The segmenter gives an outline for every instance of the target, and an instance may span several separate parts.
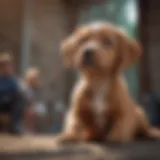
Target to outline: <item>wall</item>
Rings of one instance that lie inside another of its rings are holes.
[[[42,80],[43,97],[47,102],[53,99],[61,99],[67,102],[72,85],[74,81],[74,74],[70,71],[65,71],[63,64],[62,59],[59,53],[60,44],[61,40],[65,38],[73,29],[76,24],[77,18],[77,14],[80,6],[88,2],[88,4],[94,2],[98,3],[100,1],[94,0],[90,0],[78,2],[70,0],[29,0],[33,2],[32,3],[29,10],[29,17],[24,17],[24,0],[1,0],[0,3],[0,50],[6,49],[14,52],[18,71],[19,69],[20,71],[23,63],[22,59],[27,62],[27,56],[22,56],[24,49],[29,55],[29,66],[37,66],[40,68],[42,75]],[[28,46],[30,49],[25,48],[22,50],[23,43],[26,42],[26,35],[23,36],[24,27],[27,31],[27,27],[30,27],[30,41]],[[27,23],[23,24],[24,18],[29,18],[29,24]]]
[[[21,28],[21,22],[22,16],[21,18],[23,6],[23,1],[21,0],[13,0],[15,1],[7,0],[0,0],[0,51],[5,50],[10,50],[15,54],[15,58],[17,66],[17,70],[19,67],[18,63],[20,56],[20,50]]]
[[[40,68],[42,75],[42,80],[43,96],[46,101],[51,101],[54,99],[58,100],[58,99],[66,101],[66,96],[68,96],[68,91],[70,87],[72,80],[72,74],[68,73],[64,68],[62,58],[61,58],[59,49],[60,47],[60,43],[70,32],[73,28],[73,23],[75,19],[76,14],[75,10],[62,1],[58,0],[35,0],[34,5],[32,11],[32,38],[30,60],[30,66],[37,66]]]
[[[150,79],[150,88],[154,90],[155,91],[160,91],[160,17],[159,19],[160,11],[160,1],[156,0],[151,0],[149,1],[148,2],[148,9],[146,13],[146,19],[147,17],[146,25],[143,27],[146,27],[147,41],[147,43],[145,47],[147,49],[148,55],[148,60]],[[144,57],[145,55],[147,53],[144,53]]]

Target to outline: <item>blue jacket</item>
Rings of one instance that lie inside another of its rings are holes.
[[[0,110],[2,110],[6,108],[10,107],[14,105],[14,102],[17,97],[17,96],[19,89],[17,80],[13,77],[9,77],[5,78],[1,76],[0,77]]]

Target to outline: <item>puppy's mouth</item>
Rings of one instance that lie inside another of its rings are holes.
[[[82,58],[82,65],[85,67],[90,67],[94,65],[94,50],[90,49],[86,49],[88,50],[85,50]]]

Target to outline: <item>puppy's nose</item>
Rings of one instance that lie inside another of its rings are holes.
[[[84,52],[84,63],[87,64],[91,64],[93,61],[94,50],[90,48],[91,49],[86,49]]]

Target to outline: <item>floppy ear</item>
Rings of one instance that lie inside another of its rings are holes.
[[[129,49],[128,53],[126,52],[127,55],[125,55],[126,61],[125,59],[126,63],[126,67],[129,67],[138,60],[141,55],[141,48],[139,44],[134,40],[129,40],[127,46],[128,44],[128,51]]]
[[[134,40],[133,39],[129,39],[125,34],[121,32],[120,35],[120,50],[122,57],[123,68],[126,69],[130,67],[131,65],[137,61],[141,54],[141,48],[139,44]]]
[[[73,55],[75,51],[76,41],[75,37],[72,35],[70,36],[64,40],[62,42],[60,47],[61,49],[61,53],[64,59],[66,65],[69,67],[72,65],[73,59]]]

